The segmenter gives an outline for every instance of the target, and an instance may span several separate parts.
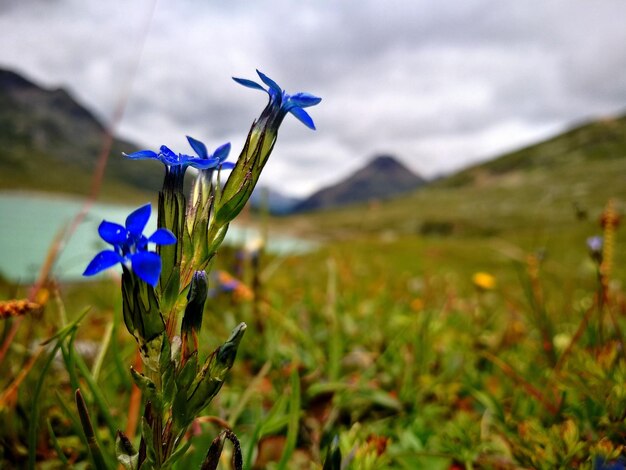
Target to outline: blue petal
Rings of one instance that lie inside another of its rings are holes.
[[[232,281],[228,281],[220,283],[220,289],[225,292],[231,292],[235,290],[239,285],[240,284],[239,282],[235,280],[230,280]]]
[[[110,250],[104,250],[97,254],[89,264],[82,275],[87,276],[91,276],[96,274],[113,266],[118,263],[123,262],[123,258],[119,254],[114,251]]]
[[[131,255],[130,259],[133,272],[141,279],[154,287],[157,285],[161,270],[161,259],[157,253],[144,251]]]
[[[143,235],[140,236],[135,238],[134,240],[136,251],[147,251],[148,239],[148,238]]]
[[[291,109],[288,111],[304,124],[312,130],[316,130],[314,123],[312,119],[306,111],[298,107],[291,108]]]
[[[231,170],[235,167],[235,163],[231,162],[222,162],[219,166],[220,169],[223,170]]]
[[[150,202],[134,211],[127,217],[125,225],[127,230],[132,236],[136,238],[140,237],[150,217],[151,211],[151,207]]]
[[[213,158],[217,158],[220,162],[224,161],[228,156],[231,149],[231,145],[230,143],[226,143],[219,147],[213,152],[212,156]]]
[[[189,136],[186,136],[187,139],[189,143],[193,149],[200,158],[208,158],[208,153],[205,144]]]
[[[263,90],[261,91],[268,92],[262,86],[255,82],[251,80],[233,77],[232,77],[234,81],[241,85],[242,85],[249,88]]]
[[[213,158],[206,159],[198,158],[188,157],[184,163],[188,166],[191,166],[199,170],[206,170],[216,168],[220,163],[219,159]]]
[[[302,107],[300,108],[308,107],[316,105],[321,102],[321,98],[320,98],[308,93],[297,93],[290,96],[288,101],[290,105],[297,107]]]
[[[160,228],[155,231],[148,239],[147,241],[160,245],[168,245],[176,243],[176,238],[174,234],[168,229]]]
[[[171,149],[164,145],[160,147],[160,152],[158,157],[164,164],[172,166],[172,165],[176,165],[180,164],[180,156],[176,155]]]
[[[108,243],[112,245],[119,245],[125,242],[127,239],[128,232],[127,232],[126,228],[116,223],[109,222],[105,220],[106,221],[102,221],[98,228],[98,232],[101,238]]]
[[[261,79],[270,89],[270,94],[273,94],[282,95],[283,91],[281,87],[274,81],[266,75],[261,72],[257,69],[257,73]]]
[[[158,159],[158,155],[156,152],[149,150],[141,150],[143,151],[139,151],[129,154],[123,153],[122,155],[127,158],[134,159]]]

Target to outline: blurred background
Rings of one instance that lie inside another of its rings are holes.
[[[93,201],[46,277],[43,320],[21,329],[14,344],[9,321],[3,325],[0,359],[7,353],[5,393],[29,357],[28,345],[55,332],[58,311],[74,316],[88,305],[94,306],[80,337],[112,360],[102,368],[104,389],[115,419],[124,420],[130,383],[124,364],[133,360],[133,342],[111,325],[112,349],[98,346],[104,326],[120,320],[116,274],[86,284],[80,273],[102,245],[96,230],[102,218],[121,223],[132,208],[155,200],[164,175],[161,162],[127,162],[120,154],[167,145],[178,153],[192,154],[185,135],[201,140],[211,150],[228,141],[233,145],[230,161],[236,160],[251,124],[266,104],[266,94],[236,85],[231,76],[257,80],[256,68],[269,76],[289,93],[308,92],[323,98],[320,105],[309,109],[318,130],[312,131],[288,115],[250,206],[230,229],[227,247],[220,254],[212,287],[229,286],[206,311],[205,343],[213,345],[242,319],[250,325],[231,381],[212,411],[236,427],[253,468],[317,468],[334,434],[357,468],[591,468],[590,455],[618,459],[624,440],[624,339],[626,255],[618,228],[626,203],[626,3],[620,0],[504,1],[500,0],[408,1],[155,1],[0,0],[0,300],[24,297],[59,238],[88,200]],[[29,412],[0,395],[0,413],[12,417],[0,437],[8,463],[22,460]],[[44,408],[70,429],[71,416],[46,401]],[[48,441],[39,439],[38,460],[55,460]],[[597,234],[607,242],[596,252],[585,242]],[[194,440],[205,450],[215,432]],[[300,419],[298,440],[286,422]],[[69,440],[67,454],[86,462]],[[301,377],[302,395],[294,393],[293,377]],[[185,465],[198,464],[201,453],[191,453]]]

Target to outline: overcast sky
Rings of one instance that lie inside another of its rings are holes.
[[[238,155],[250,124],[266,104],[266,95],[237,85],[230,76],[255,79],[257,67],[291,93],[306,91],[324,98],[321,104],[309,110],[319,130],[313,132],[288,115],[262,181],[286,193],[305,195],[350,173],[378,153],[390,153],[427,178],[444,173],[544,138],[582,120],[626,111],[626,3],[622,0],[266,0],[184,0],[155,2],[151,0],[0,0],[0,67],[8,67],[47,87],[63,86],[108,123],[128,84],[133,84],[117,134],[154,150],[164,143],[179,152],[190,152],[184,137],[187,133],[215,147],[228,140],[233,143],[233,159]],[[132,82],[131,71],[139,56],[141,62]]]

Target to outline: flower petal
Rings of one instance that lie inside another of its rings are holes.
[[[295,107],[288,110],[293,115],[305,125],[311,129],[316,130],[314,123],[312,119],[307,112],[302,109],[303,108]]]
[[[173,151],[163,144],[160,148],[160,152],[158,157],[164,164],[172,166],[172,165],[176,165],[180,164],[180,157],[176,155]]]
[[[127,218],[125,223],[126,229],[132,236],[136,238],[140,237],[150,217],[151,211],[151,207],[150,202],[132,212]]]
[[[156,152],[149,150],[142,150],[130,154],[122,153],[123,156],[130,159],[158,159],[158,155]]]
[[[153,252],[141,251],[130,256],[132,270],[138,277],[154,287],[157,285],[161,270],[161,259],[158,254]]]
[[[89,264],[85,270],[82,276],[90,276],[94,275],[115,265],[115,264],[123,262],[123,258],[119,254],[114,251],[110,250],[104,250],[97,254]]]
[[[322,99],[311,94],[307,93],[297,93],[290,96],[288,101],[290,105],[297,107],[302,107],[300,108],[308,107],[316,105],[321,102]]]
[[[136,251],[147,251],[148,239],[146,236],[142,235],[134,239]]]
[[[211,158],[207,159],[190,157],[186,159],[185,164],[187,166],[191,166],[199,170],[206,170],[216,168],[220,164],[219,160],[215,158]]]
[[[229,154],[231,149],[231,143],[227,143],[222,145],[215,150],[212,155],[213,158],[217,158],[220,162],[222,162],[227,158]]]
[[[241,85],[242,85],[249,88],[261,90],[265,92],[268,92],[262,86],[255,82],[251,80],[240,78],[232,77],[234,81]]]
[[[219,169],[224,170],[231,170],[235,167],[235,163],[231,162],[223,162],[219,165]]]
[[[257,73],[261,79],[270,89],[270,94],[273,95],[282,95],[283,91],[281,87],[274,81],[266,75],[261,72],[257,69]]]
[[[204,143],[189,136],[186,136],[187,139],[189,143],[193,149],[200,158],[208,158],[208,154],[207,149]]]
[[[160,245],[168,245],[176,243],[177,240],[176,237],[169,229],[159,228],[149,237],[147,241],[153,243]]]
[[[98,232],[101,238],[109,244],[117,246],[125,242],[127,239],[128,232],[124,226],[104,220],[101,223],[98,228]]]

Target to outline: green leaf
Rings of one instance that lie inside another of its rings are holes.
[[[254,182],[250,179],[244,179],[238,191],[229,198],[223,205],[221,200],[220,205],[217,209],[214,223],[219,226],[223,226],[231,222],[242,210],[253,192],[254,186]]]
[[[277,469],[284,470],[289,462],[292,454],[295,449],[299,430],[300,410],[300,379],[297,367],[294,366],[291,375],[291,392],[289,406],[289,422],[285,447],[280,461]]]
[[[139,389],[143,392],[147,400],[153,401],[156,398],[157,392],[156,386],[152,380],[137,371],[131,365],[130,369],[131,375],[135,383]]]
[[[118,430],[116,438],[116,447],[115,449],[118,462],[127,470],[138,470],[138,452],[134,448],[132,444],[126,435]]]
[[[198,373],[198,355],[196,350],[191,355],[185,364],[180,372],[176,377],[176,385],[179,390],[183,390],[188,391]]]
[[[146,460],[142,464],[142,468],[146,465],[148,465],[148,468],[153,468],[156,463],[156,451],[154,445],[154,436],[152,428],[148,422],[145,417],[142,417],[141,426],[143,443],[144,441],[146,448]]]
[[[169,468],[183,456],[191,446],[192,442],[189,440],[184,444],[178,447],[163,464],[163,467]]]
[[[323,470],[341,470],[342,457],[341,452],[339,445],[339,439],[337,435],[333,439],[333,440],[329,449],[323,466]]]

